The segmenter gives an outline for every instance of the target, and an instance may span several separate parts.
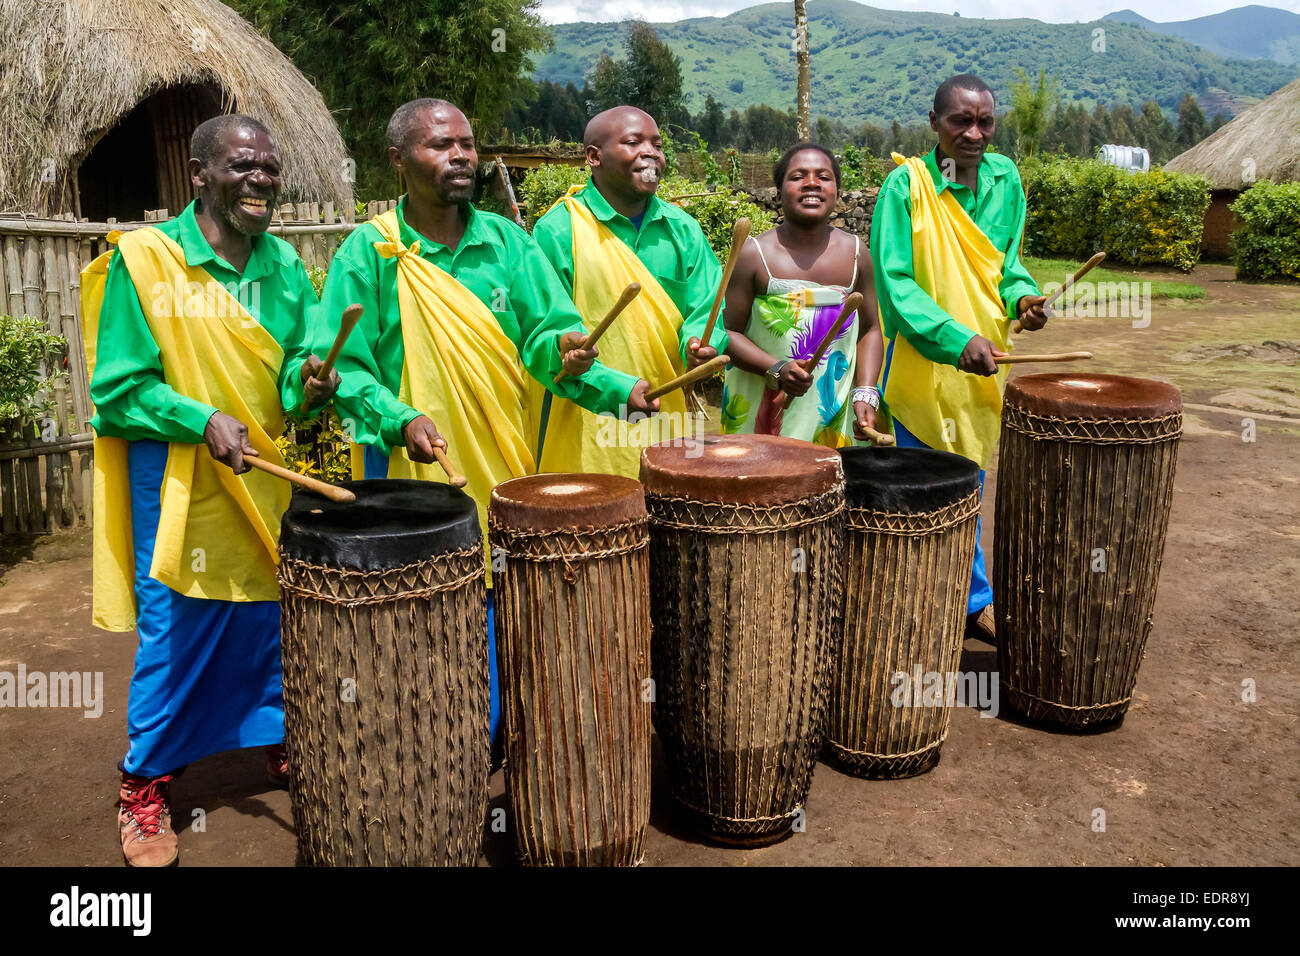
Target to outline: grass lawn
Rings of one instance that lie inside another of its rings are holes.
[[[1027,257],[1022,260],[1040,287],[1049,282],[1062,283],[1066,277],[1073,274],[1083,264],[1070,260]],[[1156,299],[1166,298],[1190,300],[1206,298],[1206,291],[1202,286],[1189,282],[1166,280],[1151,280],[1151,298]],[[1099,266],[1088,273],[1084,281],[1100,283],[1132,282],[1137,278],[1136,273]]]

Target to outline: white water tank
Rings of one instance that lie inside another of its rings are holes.
[[[1150,155],[1147,148],[1108,144],[1097,147],[1097,159],[1105,163],[1130,172],[1148,172],[1150,168]]]

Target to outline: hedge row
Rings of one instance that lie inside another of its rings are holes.
[[[1210,202],[1210,184],[1204,177],[1170,173],[1157,169],[1147,173],[1130,173],[1092,159],[1052,158],[1044,161],[1030,160],[1023,164],[1020,172],[1028,188],[1028,218],[1024,248],[1027,254],[1085,260],[1098,251],[1105,251],[1110,258],[1135,265],[1166,264],[1190,272],[1199,259],[1205,212]]]
[[[1277,184],[1265,179],[1252,186],[1231,207],[1240,224],[1233,234],[1232,245],[1238,278],[1263,279],[1291,278],[1300,280],[1300,182]]]

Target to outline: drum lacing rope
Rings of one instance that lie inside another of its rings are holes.
[[[931,512],[921,513],[904,513],[879,511],[868,508],[848,507],[846,511],[845,527],[853,531],[905,536],[920,536],[947,529],[962,523],[978,513],[980,509],[980,494],[977,489],[965,498]]]
[[[1037,439],[1094,444],[1139,444],[1175,441],[1182,435],[1182,412],[1178,411],[1163,416],[1146,418],[1087,418],[1039,415],[1012,404],[1005,404],[1003,411],[1003,427]]]
[[[832,750],[843,758],[852,758],[858,760],[873,760],[888,765],[921,755],[938,748],[945,742],[948,733],[946,729],[939,738],[931,743],[921,748],[907,752],[886,754],[852,749],[833,741],[826,741]]]
[[[694,498],[646,494],[646,503],[653,525],[717,534],[774,533],[822,522],[844,511],[844,485],[842,481],[825,492],[793,501],[770,506],[702,501]]]
[[[1087,711],[1100,710],[1127,705],[1132,701],[1132,694],[1115,701],[1088,705],[1070,705],[1046,699],[1017,688],[1006,681],[1006,689],[1010,692],[1052,708],[1063,710],[1082,712]]]
[[[565,568],[563,575],[567,583],[575,584],[578,576],[588,561],[644,550],[649,547],[648,517],[635,518],[618,524],[597,527],[593,526],[560,530],[541,530],[506,528],[490,517],[489,528],[494,554],[498,548],[505,557],[537,562],[562,562]],[[584,539],[599,538],[607,540],[628,534],[629,538],[625,543],[594,550],[580,550],[577,554],[565,552],[566,546],[583,549]]]
[[[477,545],[471,548],[434,555],[420,562],[376,571],[359,571],[314,564],[287,556],[282,559],[281,589],[327,603],[350,607],[424,598],[462,587],[483,576],[482,550]],[[432,567],[436,574],[438,561],[462,564],[473,558],[472,566],[447,580],[438,581],[422,587],[365,596],[357,595],[341,597],[288,580],[289,574],[299,571],[323,573],[330,579],[378,579],[390,576],[399,577],[406,572],[413,572]]]

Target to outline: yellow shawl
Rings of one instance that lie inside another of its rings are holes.
[[[160,354],[165,382],[175,391],[235,417],[248,426],[250,443],[266,461],[284,464],[273,440],[285,430],[277,381],[283,360],[282,347],[207,270],[187,265],[181,246],[151,226],[121,236],[117,251],[123,258]],[[202,445],[170,443],[161,492],[161,511],[149,576],[187,597],[243,602],[278,600],[277,549],[281,518],[288,505],[291,490],[286,483],[256,470],[238,477],[225,465],[215,461]],[[126,440],[95,437],[93,622],[106,630],[129,631],[135,628],[134,562]],[[93,376],[98,325],[111,250],[93,261],[82,274],[82,312],[89,374]]]
[[[642,290],[598,342],[601,364],[631,374],[657,385],[683,373],[684,366],[678,349],[683,318],[667,292],[631,249],[574,197],[581,184],[562,197],[572,220],[574,302],[589,331],[599,323],[629,283],[639,282]],[[638,478],[641,450],[651,444],[681,437],[688,422],[684,393],[679,389],[660,398],[660,415],[631,424],[605,416],[598,416],[565,399],[553,398],[538,470],[542,472],[575,472],[616,474]],[[546,389],[538,382],[530,386],[533,408],[540,409]]]
[[[892,154],[895,162],[909,169],[914,280],[946,313],[1004,351],[1008,349],[1008,324],[999,289],[1004,258],[948,189],[938,194],[924,160]],[[930,447],[960,454],[986,467],[997,445],[1002,391],[1009,367],[1003,365],[993,377],[975,375],[925,359],[901,334],[895,336],[884,398],[890,409],[916,437]]]

